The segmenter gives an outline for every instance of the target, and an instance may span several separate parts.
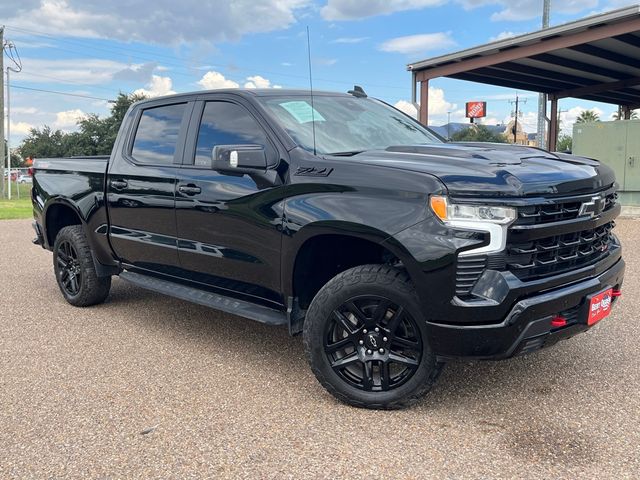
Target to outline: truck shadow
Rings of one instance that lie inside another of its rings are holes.
[[[269,374],[303,379],[305,383],[299,388],[310,388],[310,384],[329,401],[334,401],[315,381],[307,364],[300,336],[290,337],[286,328],[270,326],[148,291],[116,280],[105,308],[125,308],[131,310],[130,321],[142,323],[144,328],[153,328],[156,333],[182,337],[197,342],[205,349],[241,354],[248,368],[269,369]],[[440,378],[430,393],[414,408],[431,412],[442,410],[467,410],[472,403],[475,409],[484,404],[494,414],[500,414],[502,404],[507,411],[509,402],[520,400],[525,396],[543,401],[550,395],[558,396],[558,381],[567,375],[566,368],[593,360],[586,346],[581,348],[574,338],[560,343],[553,348],[540,351],[530,355],[499,362],[452,362],[447,364]],[[500,399],[497,403],[477,401],[489,398]]]

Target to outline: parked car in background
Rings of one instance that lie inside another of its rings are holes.
[[[20,176],[19,174],[17,181],[21,184],[32,184],[33,182],[33,178],[29,175],[25,174],[21,174]]]

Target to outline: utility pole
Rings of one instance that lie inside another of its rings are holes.
[[[450,140],[450,117],[451,113],[449,110],[447,113],[447,140]]]
[[[517,94],[516,95],[515,101],[510,101],[511,104],[515,104],[514,122],[513,133],[513,138],[514,144],[517,143],[518,120],[519,112],[519,106],[520,100]],[[523,102],[521,103],[526,103],[526,99],[521,101]]]
[[[545,139],[546,125],[547,101],[545,93],[539,93],[538,104],[538,112],[537,131],[536,138],[538,147],[545,148],[546,144]],[[542,28],[545,29],[549,27],[550,6],[551,0],[543,0]]]
[[[0,125],[0,143],[2,144],[2,148],[0,148],[0,171],[1,185],[0,198],[3,198],[5,189],[4,182],[5,151],[4,123],[5,119],[4,102],[4,26],[0,26],[0,114],[1,118]]]

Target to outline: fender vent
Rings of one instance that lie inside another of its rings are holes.
[[[458,256],[456,272],[456,295],[459,297],[465,297],[469,295],[475,284],[487,267],[487,256]]]

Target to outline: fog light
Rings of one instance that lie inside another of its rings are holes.
[[[551,318],[551,326],[555,328],[567,326],[567,320],[563,317],[561,315],[557,315]]]

